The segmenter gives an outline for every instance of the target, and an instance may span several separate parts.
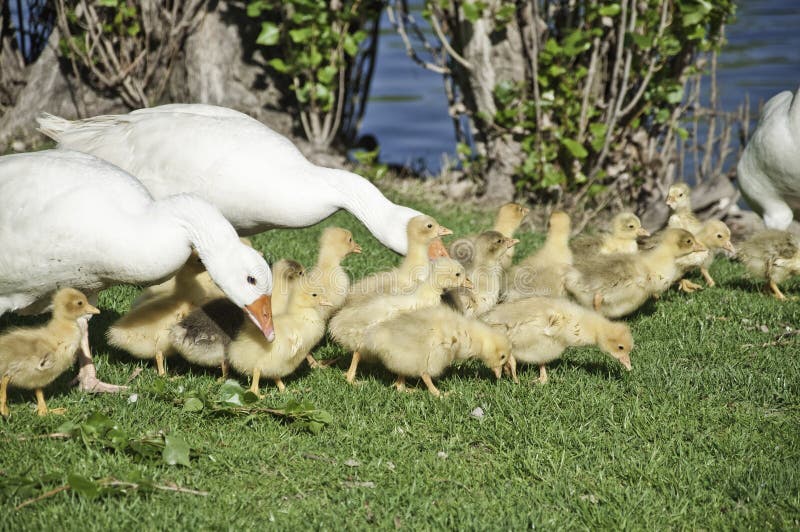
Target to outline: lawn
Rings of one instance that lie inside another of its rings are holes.
[[[535,367],[523,367],[519,386],[506,379],[498,382],[478,363],[463,364],[443,376],[438,387],[449,395],[441,400],[431,397],[420,382],[413,393],[402,394],[391,388],[392,376],[378,368],[365,368],[356,387],[346,385],[343,375],[349,356],[330,369],[311,370],[304,366],[288,379],[285,395],[267,387],[263,406],[280,406],[289,399],[307,401],[330,414],[333,422],[317,434],[268,415],[231,417],[188,411],[167,397],[191,391],[212,396],[220,389],[216,374],[171,359],[161,393],[153,368],[106,347],[104,331],[129,305],[139,289],[120,286],[101,294],[102,314],[90,322],[99,375],[109,382],[122,383],[137,366],[146,368],[131,384],[139,400],[130,402],[128,394],[89,396],[70,388],[67,374],[46,391],[50,407],[67,407],[66,416],[35,417],[32,392],[11,392],[12,417],[0,426],[0,530],[83,529],[248,529],[271,525],[284,529],[396,528],[417,529],[625,528],[629,529],[792,528],[800,527],[800,336],[782,333],[800,328],[800,302],[776,302],[745,276],[742,266],[721,259],[711,268],[719,286],[690,295],[671,291],[629,318],[636,342],[630,374],[595,348],[568,351],[562,360],[551,365],[547,385],[531,385],[538,373]],[[96,411],[106,415],[133,436],[161,430],[182,437],[198,454],[189,468],[73,440],[35,437],[55,432],[65,420],[80,422]],[[254,237],[254,244],[270,258],[290,257],[310,266],[316,257],[316,241],[324,225],[340,225],[352,230],[365,252],[344,262],[355,278],[400,260],[378,244],[351,216],[341,212],[321,225],[302,230],[279,230]],[[111,493],[90,499],[71,489],[15,510],[20,503],[64,484],[68,475],[126,478],[133,472],[155,482],[208,492],[206,496],[166,491]],[[426,209],[459,235],[491,225],[491,215],[460,209]],[[39,488],[18,492],[9,489],[10,479],[24,476],[36,479],[52,474]],[[541,242],[541,236],[525,230],[517,256],[526,254]],[[324,359],[347,354],[325,339],[313,354]],[[37,320],[0,317],[0,327]],[[798,280],[786,284],[786,294],[800,295]]]

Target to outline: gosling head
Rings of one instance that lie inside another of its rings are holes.
[[[507,224],[517,229],[529,212],[529,209],[519,204],[511,202],[504,205],[499,209],[497,217],[499,223],[507,223]]]
[[[665,230],[661,242],[661,246],[665,247],[674,257],[681,257],[691,253],[708,251],[706,247],[701,243],[689,232],[682,229],[670,228]]]
[[[473,284],[467,276],[464,268],[458,261],[448,258],[440,258],[430,262],[429,268],[429,279],[433,286],[438,289],[445,290],[458,287],[472,288]]]
[[[53,317],[70,321],[75,321],[82,318],[89,319],[92,315],[99,314],[100,310],[90,304],[86,296],[81,292],[72,288],[62,288],[55,293],[52,300],[53,306]]]
[[[452,234],[452,231],[440,225],[436,220],[429,216],[425,215],[420,215],[411,219],[407,226],[407,236],[410,245],[425,243],[428,247],[428,255],[432,260],[436,258],[448,256],[440,237]]]
[[[500,378],[502,369],[508,361],[511,353],[511,344],[507,336],[503,333],[490,329],[488,329],[481,342],[481,349],[477,355],[484,363],[488,367],[493,370],[496,377]]]
[[[362,251],[361,247],[355,241],[351,232],[345,229],[336,227],[329,227],[324,230],[320,238],[319,244],[320,250],[324,249],[337,256],[342,258],[352,253],[360,254]]]
[[[686,183],[676,183],[669,188],[666,203],[671,209],[676,210],[682,209],[690,207],[690,189]]]
[[[629,240],[634,240],[638,237],[643,237],[650,236],[650,233],[642,227],[640,219],[635,214],[628,212],[623,212],[614,217],[612,224],[612,231],[617,237]]]
[[[486,231],[477,237],[475,243],[475,249],[476,255],[483,257],[488,262],[494,262],[498,260],[504,255],[507,250],[517,244],[519,240],[506,237],[498,231]]]
[[[617,322],[610,322],[600,331],[599,338],[599,347],[606,353],[618,361],[629,371],[632,369],[630,357],[630,354],[634,346],[634,343],[630,329],[625,323]]]
[[[548,231],[548,237],[554,234],[561,235],[566,235],[568,236],[571,230],[571,221],[569,216],[566,212],[560,211],[554,211],[549,218]]]
[[[731,232],[728,226],[723,222],[719,220],[711,220],[705,223],[699,235],[699,240],[706,245],[709,249],[714,251],[723,249],[734,255],[736,251],[731,241]]]

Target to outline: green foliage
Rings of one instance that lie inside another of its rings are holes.
[[[360,29],[365,18],[375,16],[378,3],[369,3],[369,7],[365,7],[360,0],[347,0],[337,6],[325,0],[253,0],[247,6],[247,14],[262,26],[255,43],[268,48],[267,53],[274,55],[268,62],[271,68],[278,73],[287,76],[291,81],[291,88],[302,112],[312,115],[335,113],[344,95],[341,87],[349,62],[358,52],[359,46],[366,37],[366,33]],[[313,142],[312,135],[324,133],[313,131],[315,125],[303,123],[307,134]]]
[[[639,9],[634,29],[625,32],[625,53],[631,52],[629,72],[620,71],[616,80],[603,71],[602,61],[591,64],[595,46],[610,29],[618,26],[623,12],[618,2],[579,2],[573,6],[573,16],[554,20],[555,28],[548,33],[537,62],[539,100],[537,104],[533,87],[499,82],[494,91],[497,110],[493,122],[515,133],[527,157],[516,178],[518,187],[532,192],[557,186],[568,192],[575,192],[587,182],[587,176],[593,173],[598,178],[589,192],[590,196],[603,190],[602,152],[615,149],[615,139],[622,139],[632,130],[643,125],[653,137],[678,126],[670,121],[674,110],[684,99],[684,89],[681,79],[694,72],[692,64],[683,65],[683,58],[718,49],[722,41],[721,27],[734,12],[734,4],[730,0],[712,3],[705,0],[684,0],[673,2],[670,14],[675,20],[660,32],[661,0],[648,0],[644,9]],[[627,74],[627,98],[622,98],[619,108],[623,109],[642,84],[647,83],[641,98],[628,112],[617,116],[612,124],[608,107],[618,103],[612,98],[590,96],[584,104],[588,83],[600,83],[607,95],[616,87]],[[616,43],[611,40],[607,62],[613,65]],[[540,122],[543,115],[547,116],[548,128]],[[678,130],[680,137],[685,138],[686,130]],[[590,81],[590,68],[595,70]],[[570,26],[565,20],[575,21]]]
[[[98,412],[94,412],[80,422],[67,421],[57,429],[56,433],[73,438],[80,439],[88,449],[98,447],[119,452],[129,453],[143,460],[155,461],[160,460],[169,465],[177,465],[190,466],[190,455],[197,456],[197,451],[193,451],[182,437],[174,434],[166,434],[161,431],[133,437],[107,416]]]
[[[309,402],[290,399],[282,406],[275,408],[266,407],[259,403],[259,397],[251,391],[242,387],[237,381],[229,379],[220,386],[215,395],[210,397],[206,394],[197,390],[186,390],[182,387],[175,389],[166,385],[163,380],[156,381],[149,389],[150,393],[161,399],[182,407],[183,412],[191,414],[204,414],[216,416],[244,416],[246,420],[253,421],[265,414],[291,422],[297,428],[307,430],[316,435],[327,425],[334,421],[328,412],[318,409]]]
[[[389,169],[387,164],[379,163],[380,147],[370,151],[362,150],[356,150],[351,153],[358,164],[356,171],[358,174],[374,182],[379,181],[387,175]]]

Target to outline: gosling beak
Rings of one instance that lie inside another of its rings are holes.
[[[245,310],[252,321],[262,332],[268,342],[272,342],[275,338],[275,334],[273,325],[271,305],[271,296],[266,294],[261,296],[250,304],[245,306]]]
[[[707,251],[707,248],[701,243],[696,241],[692,249],[692,250],[696,252]]]
[[[670,208],[675,208],[676,202],[675,198],[674,198],[670,196],[670,197],[667,198],[666,203]]]
[[[437,236],[442,237],[440,236],[452,235],[453,231],[445,227],[441,226],[440,226],[438,231]]]
[[[625,367],[627,371],[631,371],[632,367],[629,354],[625,354],[627,355],[623,355],[618,358],[619,362]]]
[[[508,239],[506,243],[507,247],[510,248],[514,246],[520,242],[520,240],[518,239]]]
[[[430,260],[434,260],[440,258],[449,258],[450,256],[445,247],[441,239],[442,238],[435,238],[429,245],[428,252],[428,256]]]
[[[637,236],[644,237],[649,237],[650,235],[649,231],[642,227],[641,227],[636,231]]]
[[[530,209],[523,207],[521,211],[522,215],[523,218],[529,214],[530,210]]]
[[[86,311],[88,314],[95,315],[102,313],[99,309],[94,306],[90,304],[87,304]]]
[[[463,281],[463,282],[462,286],[469,289],[473,289],[474,286],[471,280],[467,277],[465,277]]]
[[[735,256],[736,252],[735,248],[733,245],[730,241],[727,241],[723,247],[726,250]]]
[[[360,245],[358,244],[354,244],[353,248],[351,250],[352,254],[353,253],[359,254],[362,253],[362,249]]]
[[[333,304],[327,299],[323,297],[320,297],[319,301],[319,305],[326,307],[333,307]]]
[[[492,370],[495,376],[498,380],[501,379],[503,366],[497,366],[499,367],[492,368]]]

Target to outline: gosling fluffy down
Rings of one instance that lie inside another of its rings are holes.
[[[579,303],[588,308],[593,308],[608,317],[614,318],[624,316],[636,310],[652,296],[666,291],[683,273],[683,269],[677,265],[676,260],[694,253],[708,253],[707,249],[698,242],[690,232],[680,229],[668,229],[659,237],[657,246],[652,250],[635,255],[598,255],[590,260],[585,260],[575,263],[566,276],[566,287]]]
[[[85,295],[79,291],[71,288],[62,288],[53,295],[53,314],[49,322],[44,326],[25,328],[13,328],[0,336],[0,415],[9,416],[9,411],[6,405],[6,395],[8,386],[25,389],[35,389],[37,398],[37,413],[44,416],[48,412],[42,390],[75,363],[78,348],[91,316],[100,312],[97,308],[91,305]]]
[[[320,341],[325,331],[325,314],[321,307],[330,306],[319,286],[306,282],[300,282],[292,293],[290,305],[286,313],[274,316],[276,336],[272,342],[267,342],[260,330],[248,320],[228,347],[228,359],[231,367],[241,374],[252,376],[251,390],[258,394],[259,380],[263,376],[273,380],[281,392],[285,389],[282,378],[294,372],[314,346]]]
[[[787,231],[774,229],[768,229],[756,233],[741,244],[737,257],[751,274],[756,277],[766,279],[775,297],[781,300],[786,298],[777,285],[794,275],[800,275],[800,240],[795,236]]]
[[[604,352],[622,364],[627,370],[631,370],[630,353],[633,348],[633,340],[629,327],[621,322],[612,322],[598,313],[561,298],[550,298],[535,297],[499,305],[480,318],[489,325],[508,336],[512,345],[512,356],[508,362],[512,377],[516,381],[516,361],[538,365],[540,369],[540,382],[547,381],[546,364],[561,357],[567,347],[596,345]]]
[[[460,245],[451,246],[451,255],[463,264],[467,274],[473,285],[472,289],[462,287],[446,291],[443,297],[444,302],[463,314],[470,316],[479,315],[493,307],[497,302],[499,298],[504,271],[502,263],[507,251],[517,244],[518,240],[506,237],[498,231],[487,231],[477,236],[472,242],[463,241]]]
[[[442,236],[452,234],[450,230],[440,225],[431,217],[424,215],[413,217],[407,224],[408,252],[399,266],[390,270],[376,273],[363,278],[352,285],[347,300],[347,304],[364,301],[376,295],[407,294],[412,291],[418,283],[428,276],[429,247],[433,241]]]
[[[178,272],[170,290],[144,300],[141,304],[117,320],[108,330],[106,334],[109,344],[124,350],[139,359],[155,359],[159,375],[165,374],[164,358],[175,354],[170,337],[170,329],[192,311],[207,293],[197,277],[206,271],[199,258],[193,253],[189,260]]]
[[[393,318],[370,327],[364,336],[364,351],[379,359],[388,370],[399,377],[398,385],[402,386],[406,377],[421,377],[434,397],[441,394],[431,380],[437,377],[456,360],[476,357],[482,360],[486,366],[498,372],[509,358],[510,344],[504,334],[499,333],[477,320],[463,316],[443,305],[401,313]]]
[[[504,278],[504,287],[501,301],[512,301],[532,296],[560,297],[565,294],[565,276],[573,261],[572,251],[569,246],[571,223],[569,216],[565,212],[557,211],[550,216],[546,240],[542,248],[513,267]]]

